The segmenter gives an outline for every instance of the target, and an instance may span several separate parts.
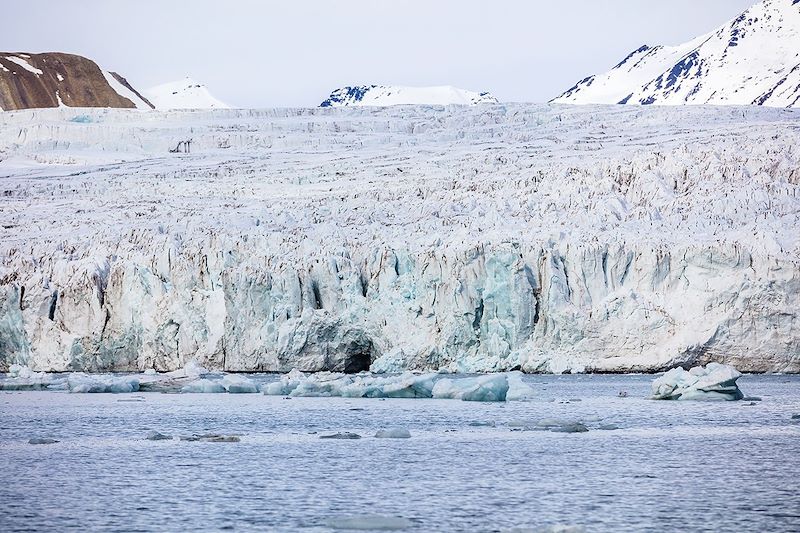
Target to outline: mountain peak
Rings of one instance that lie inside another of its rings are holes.
[[[498,103],[497,99],[488,92],[474,92],[450,86],[420,87],[369,85],[347,86],[334,90],[326,100],[321,103],[319,107],[370,106],[415,105],[464,105],[491,104]]]
[[[0,110],[13,110],[33,108],[72,107],[99,107],[152,109],[152,105],[119,74],[101,69],[93,60],[78,55],[58,52],[35,53],[13,52],[0,52]]]
[[[778,107],[794,107],[800,105],[800,0],[763,0],[714,31],[677,46],[641,46],[606,73],[587,77],[552,102],[579,104],[671,104],[764,105]]]
[[[211,95],[206,86],[187,76],[183,79],[162,84],[151,88],[145,92],[149,100],[155,105],[156,109],[162,110],[230,108],[230,106]]]

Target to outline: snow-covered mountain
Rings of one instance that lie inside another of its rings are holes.
[[[99,107],[153,109],[152,105],[118,73],[102,70],[94,61],[78,55],[54,52],[33,54],[23,53],[0,53],[0,111],[36,108],[65,107]]]
[[[499,103],[497,99],[488,92],[474,92],[450,86],[417,87],[370,85],[368,86],[348,86],[334,90],[326,100],[321,103],[319,107],[370,106],[415,105],[470,105]]]
[[[159,85],[148,89],[145,93],[148,98],[158,110],[195,109],[223,109],[230,108],[230,106],[211,95],[206,86],[186,76],[184,79]]]
[[[0,372],[15,362],[40,370],[174,370],[194,359],[206,367],[246,371],[361,369],[444,369],[470,371],[656,370],[682,364],[725,362],[747,371],[800,371],[800,109],[699,107],[563,106],[509,104],[504,106],[232,110],[132,113],[126,110],[53,109],[0,114]],[[191,153],[169,153],[191,139]]]
[[[607,73],[588,77],[557,98],[552,102],[578,104],[698,104],[761,105],[779,107],[800,107],[800,0],[763,0],[715,31],[678,46],[641,46]]]

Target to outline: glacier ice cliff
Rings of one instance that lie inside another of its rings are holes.
[[[492,106],[143,112],[57,109],[0,113],[0,371],[20,363],[38,371],[172,371],[195,359],[205,367],[230,371],[396,371],[411,370],[565,372],[651,371],[717,361],[748,371],[800,372],[800,148],[800,111],[756,108],[653,108],[500,105]],[[191,153],[169,153],[181,141],[191,140]]]

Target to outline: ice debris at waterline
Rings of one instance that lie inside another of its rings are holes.
[[[652,398],[668,400],[740,400],[745,396],[735,383],[742,374],[732,366],[716,363],[710,363],[704,367],[694,367],[688,371],[680,367],[671,369],[652,383]]]
[[[220,380],[213,380],[206,378],[202,378],[184,385],[181,389],[181,393],[230,393],[234,394],[241,393],[256,393],[260,392],[259,385],[249,378],[242,376],[227,374]]]
[[[149,370],[141,374],[116,375],[108,373],[92,374],[77,372],[63,374],[57,373],[36,372],[26,366],[15,364],[10,366],[9,371],[4,378],[0,378],[0,390],[18,391],[23,390],[45,390],[68,391],[74,393],[117,393],[146,392],[177,392],[189,384],[196,384],[203,381],[202,376],[209,374],[208,370],[191,361],[185,367],[171,372],[161,373]],[[237,376],[226,376],[217,383],[222,392],[258,392],[258,386],[249,379]]]
[[[521,371],[465,378],[446,378],[441,374],[435,373],[421,374],[405,373],[398,376],[378,376],[370,374],[358,374],[354,375],[323,372],[309,375],[294,370],[280,377],[280,381],[266,385],[263,390],[266,395],[285,395],[297,397],[334,397],[365,398],[430,398],[488,402],[519,401],[531,398],[533,390],[522,381]]]

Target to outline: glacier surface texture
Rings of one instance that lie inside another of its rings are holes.
[[[476,106],[144,112],[134,110],[52,109],[0,113],[0,371],[18,363],[37,371],[174,371],[193,361],[210,369],[232,371],[400,372],[406,370],[565,372],[648,371],[718,362],[746,371],[800,371],[800,270],[798,263],[800,190],[800,110],[760,108],[656,108],[544,105]]]

